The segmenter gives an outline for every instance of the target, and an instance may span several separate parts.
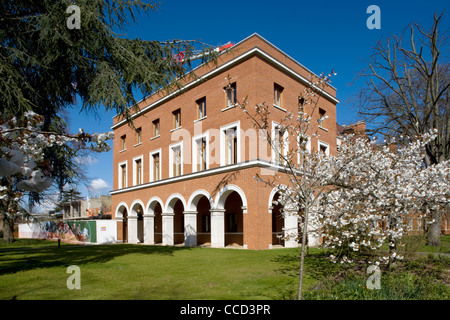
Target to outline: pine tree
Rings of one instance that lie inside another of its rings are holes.
[[[1,108],[0,119],[14,116],[20,119],[27,111],[31,110],[44,117],[42,130],[63,133],[68,131],[68,121],[64,114],[78,99],[81,104],[81,111],[94,114],[111,110],[131,122],[130,116],[139,98],[153,93],[158,90],[176,88],[187,75],[193,76],[191,63],[179,63],[172,58],[183,50],[188,57],[195,47],[202,46],[202,51],[211,53],[209,48],[197,41],[174,40],[165,42],[137,39],[127,39],[120,35],[130,23],[137,23],[136,14],[148,15],[158,7],[153,4],[138,0],[77,0],[76,2],[68,0],[8,0],[1,0],[0,5],[0,102]],[[65,184],[75,182],[79,178],[74,160],[77,150],[71,144],[51,147],[44,151],[51,167],[51,176],[61,191]],[[71,27],[74,11],[68,10],[73,4],[79,9],[79,26]],[[40,194],[33,194],[32,201],[40,201]],[[214,53],[203,56],[210,60],[216,59]],[[8,223],[12,226],[14,217],[9,217]]]

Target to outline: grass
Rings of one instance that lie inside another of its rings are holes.
[[[333,276],[319,282],[315,288],[307,292],[305,298],[311,300],[423,300],[450,300],[450,289],[449,285],[450,277],[448,270],[450,260],[444,258],[440,258],[430,255],[430,256],[407,262],[397,266],[392,270],[382,270],[380,276],[380,289],[371,289],[367,285],[367,275],[350,270]]]
[[[0,300],[13,299],[33,300],[38,299],[61,300],[123,300],[139,299],[162,300],[255,300],[294,299],[297,292],[300,248],[290,248],[254,251],[250,250],[154,246],[125,244],[107,245],[75,245],[62,243],[60,249],[55,241],[20,239],[11,244],[0,243]],[[399,265],[397,269],[382,273],[381,290],[367,290],[366,285],[367,275],[363,272],[356,272],[340,264],[332,264],[322,250],[312,249],[305,261],[305,299],[372,299],[449,299],[449,259],[430,255]],[[81,273],[81,290],[68,290],[66,283],[69,276],[66,269],[71,265],[79,265]]]
[[[408,236],[403,239],[406,245],[402,253],[408,258],[403,262],[397,262],[392,268],[381,270],[379,289],[370,289],[367,285],[368,276],[365,272],[365,264],[362,268],[345,268],[319,281],[314,288],[305,294],[305,299],[316,300],[433,300],[450,300],[450,235],[441,236],[441,246],[437,247],[425,246],[426,238],[422,235]]]
[[[34,240],[19,240],[9,245],[3,243],[0,247],[0,299],[150,299],[154,300],[213,299],[282,299],[284,294],[294,291],[298,279],[297,275],[299,249],[283,249],[258,251],[204,248],[186,248],[122,244],[112,245],[62,245],[60,249],[55,242]],[[78,265],[81,271],[81,290],[69,290],[65,284],[70,274],[66,273],[69,265]],[[306,283],[311,286],[318,279],[309,277]]]

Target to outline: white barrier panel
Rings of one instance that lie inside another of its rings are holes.
[[[32,225],[33,224],[19,224],[18,227],[18,237],[21,238],[33,238]]]
[[[117,221],[115,220],[96,220],[97,234],[97,243],[116,243],[117,241]]]

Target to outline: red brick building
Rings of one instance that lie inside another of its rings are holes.
[[[139,111],[133,115],[136,130],[114,117],[114,189],[111,193],[113,219],[122,220],[118,238],[130,243],[163,244],[168,245],[183,244],[187,246],[208,245],[215,247],[239,245],[249,249],[268,249],[274,245],[297,246],[295,241],[282,241],[279,237],[284,227],[288,228],[297,226],[297,217],[281,217],[279,210],[271,205],[277,193],[254,179],[255,173],[275,173],[279,167],[276,157],[265,140],[259,136],[248,116],[235,104],[246,96],[251,107],[262,102],[272,104],[270,129],[274,131],[277,124],[289,111],[297,112],[299,95],[309,84],[309,76],[313,73],[260,36],[255,34],[240,42],[219,56],[217,65],[202,65],[194,71],[198,78],[189,82],[180,90],[169,94],[157,93],[139,102]],[[310,145],[312,150],[320,150],[333,155],[336,151],[337,130],[336,125],[336,89],[329,86],[320,92],[320,111],[312,115],[314,121],[326,114],[327,118],[321,125],[320,139],[311,136]],[[286,144],[296,143],[296,137],[288,137]]]

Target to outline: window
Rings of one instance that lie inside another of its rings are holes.
[[[233,123],[226,126],[221,127],[220,142],[220,164],[221,166],[233,164],[240,162],[240,126],[239,121]]]
[[[157,137],[160,136],[160,122],[159,118],[157,119],[152,122],[153,126],[153,137]]]
[[[233,83],[228,85],[224,88],[226,95],[226,107],[231,107],[237,104],[237,94],[236,87],[236,83]]]
[[[277,84],[274,84],[274,105],[278,107],[281,107],[282,105],[282,95],[284,88]]]
[[[178,110],[173,111],[173,129],[175,129],[181,127],[181,109],[176,109]]]
[[[179,176],[183,174],[183,163],[182,150],[182,146],[181,142],[171,146],[170,151],[171,149],[170,156],[170,160],[169,158],[170,164],[170,169],[169,167],[170,173],[170,177],[174,177]]]
[[[121,163],[119,163],[118,182],[118,187],[119,189],[128,187],[127,186],[127,161]]]
[[[278,145],[278,163],[283,163],[285,162],[284,157],[287,156],[288,131],[283,127],[278,129],[277,143]]]
[[[137,128],[136,131],[136,145],[141,144],[142,140],[142,128],[140,127],[141,128]]]
[[[209,134],[207,131],[206,133],[194,137],[192,141],[193,150],[192,155],[192,172],[196,172],[209,169],[209,145],[208,147],[209,139]]]
[[[124,135],[120,137],[121,141],[120,139],[121,144],[121,148],[122,152],[124,150],[126,150],[126,135]]]
[[[330,155],[329,154],[329,145],[327,143],[320,141],[318,142],[319,146],[318,144],[319,150],[319,152],[326,156]]]
[[[275,122],[272,122],[272,134],[274,145],[275,150],[271,150],[273,151],[272,161],[279,163],[284,163],[285,161],[283,157],[285,157],[288,155],[289,139],[289,134],[285,127]]]
[[[181,175],[181,148],[179,147],[173,149],[173,160],[174,158],[173,167],[173,176],[177,176]]]
[[[237,162],[237,131],[235,127],[233,128],[227,129],[225,132],[225,153],[226,165],[238,163]]]
[[[303,97],[299,97],[298,100],[298,111],[304,113],[305,99]]]
[[[141,156],[134,158],[133,169],[134,173],[133,178],[133,185],[138,185],[143,183],[143,157]]]
[[[324,128],[326,128],[325,122],[328,117],[325,110],[321,108],[319,108],[319,118],[318,123],[319,121],[319,127]]]
[[[150,155],[150,181],[156,181],[161,179],[161,161],[160,157],[161,153],[161,149],[159,149],[159,150],[151,152]]]
[[[142,161],[140,160],[136,160],[136,184],[140,184],[142,183],[141,179],[142,169]]]
[[[303,163],[305,155],[305,152],[311,153],[311,138],[308,136],[303,134],[298,136],[298,154],[297,152],[298,159],[297,157],[298,163],[299,165]]]
[[[205,117],[206,117],[206,97],[204,97],[196,101],[197,107],[197,119],[201,119]]]
[[[122,188],[125,188],[126,187],[127,175],[126,169],[126,165],[122,165],[121,168],[122,185]]]
[[[199,171],[206,170],[207,168],[207,137],[200,137],[202,138],[195,140],[196,153],[195,151],[194,160],[195,170],[193,171]]]

